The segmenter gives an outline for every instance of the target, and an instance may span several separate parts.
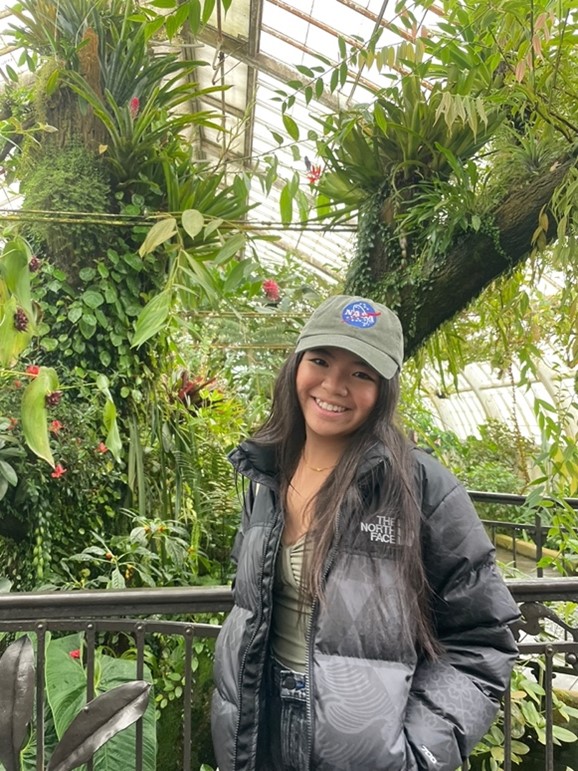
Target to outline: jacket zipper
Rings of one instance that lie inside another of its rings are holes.
[[[308,770],[311,766],[313,744],[314,720],[312,707],[313,685],[313,669],[312,664],[314,644],[313,635],[313,629],[319,607],[319,601],[317,597],[312,600],[311,613],[308,628],[307,691],[306,708],[308,732]],[[327,560],[323,576],[323,583],[325,583],[331,568],[334,562],[337,549],[337,539],[341,517],[341,510],[339,510],[336,520],[334,542]]]
[[[237,722],[234,739],[234,744],[235,752],[233,762],[233,768],[237,768],[238,740],[240,732],[240,726],[242,714],[242,684],[246,662],[256,636],[260,628],[263,614],[263,601],[260,602],[258,623],[256,624],[242,659],[237,684],[239,699]],[[259,577],[259,585],[262,586],[265,560],[267,548],[267,543],[264,543],[263,552]],[[280,535],[276,540],[274,554],[274,559],[273,563],[275,565],[281,540]],[[271,581],[271,588],[269,594],[269,605],[272,606],[273,581]],[[266,656],[266,647],[265,649],[265,658]]]

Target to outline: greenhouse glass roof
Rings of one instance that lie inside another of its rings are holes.
[[[401,44],[404,39],[426,33],[426,28],[434,26],[440,14],[434,3],[428,12],[416,11],[418,23],[410,26],[405,10],[414,8],[413,2],[395,3],[384,0],[234,0],[226,16],[217,9],[198,38],[179,39],[178,45],[184,57],[211,63],[200,69],[200,86],[222,85],[226,90],[198,99],[197,109],[214,111],[226,132],[203,128],[192,140],[195,157],[219,164],[233,173],[254,168],[274,152],[279,164],[279,177],[289,180],[295,173],[306,181],[309,164],[316,163],[314,142],[307,138],[308,131],[318,129],[316,119],[343,106],[366,102],[393,72],[355,67],[348,72],[343,85],[305,103],[303,89],[295,91],[288,83],[301,81],[304,85],[325,74],[340,61],[340,51],[363,47],[379,32],[380,46]],[[476,432],[478,424],[492,417],[507,422],[515,418],[526,436],[540,438],[532,408],[535,397],[568,402],[573,393],[573,382],[567,372],[560,375],[553,361],[551,368],[544,367],[536,381],[524,389],[512,387],[519,379],[516,371],[501,379],[484,364],[471,364],[458,379],[457,393],[446,393],[435,373],[426,372],[423,381],[438,423],[462,436]],[[254,205],[250,218],[278,240],[258,242],[261,260],[275,266],[289,254],[331,283],[341,282],[354,242],[355,222],[328,231],[324,226],[283,226],[280,220],[279,187],[274,187],[267,197],[256,183],[251,194]],[[7,66],[17,70],[20,53],[2,33],[11,22],[9,2],[0,0],[0,69],[4,75]],[[296,149],[280,145],[274,134],[288,136],[283,126],[280,104],[283,93],[296,95],[290,114],[300,130]],[[18,191],[1,186],[0,209],[18,208]]]

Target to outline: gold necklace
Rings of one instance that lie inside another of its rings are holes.
[[[308,468],[308,469],[319,473],[324,471],[331,470],[335,468],[337,464],[325,467],[318,467],[309,465],[303,458],[303,460],[304,465]]]

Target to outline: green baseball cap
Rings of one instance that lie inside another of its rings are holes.
[[[384,305],[362,297],[343,295],[337,295],[328,299],[317,308],[304,326],[298,338],[295,351],[300,352],[307,350],[332,346],[344,349],[358,355],[386,379],[391,379],[401,367],[403,360],[403,332],[401,324],[396,314]]]

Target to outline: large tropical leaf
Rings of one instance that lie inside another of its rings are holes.
[[[33,647],[28,637],[23,637],[9,646],[0,660],[0,761],[7,771],[19,771],[20,765],[19,756],[27,734],[28,726],[32,716],[34,700],[35,676]]]
[[[47,421],[46,395],[57,390],[59,384],[57,375],[54,369],[43,367],[35,378],[25,389],[22,399],[22,428],[27,444],[36,455],[54,466],[54,461],[50,445]]]
[[[46,653],[46,692],[57,735],[62,742],[77,714],[82,712],[86,702],[86,672],[81,659],[70,654],[82,649],[83,642],[82,635],[74,634],[49,642]],[[94,771],[132,771],[135,767],[135,728],[131,727],[117,735],[112,735],[98,751],[94,759]],[[95,670],[99,674],[94,686],[97,696],[136,680],[136,662],[122,659],[116,659],[96,651],[97,663]],[[143,771],[154,771],[156,759],[156,732],[154,706],[151,702],[145,713],[143,731],[144,740],[143,757]],[[144,675],[147,681],[152,681],[149,670],[145,667]]]
[[[93,757],[94,753],[116,735],[137,721],[144,713],[147,707],[151,686],[148,682],[138,680],[122,684],[96,698],[87,704],[71,723],[55,750],[48,766],[48,771],[70,771],[86,762]],[[114,768],[126,768],[117,755]],[[112,771],[113,766],[107,766]]]

